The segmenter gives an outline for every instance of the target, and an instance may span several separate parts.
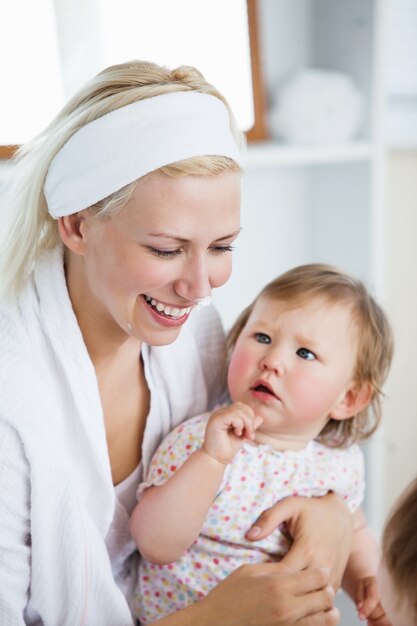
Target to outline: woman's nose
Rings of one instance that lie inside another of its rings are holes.
[[[195,302],[196,300],[210,297],[212,288],[208,265],[206,259],[191,259],[183,268],[182,276],[175,282],[175,289],[176,293],[189,302]]]

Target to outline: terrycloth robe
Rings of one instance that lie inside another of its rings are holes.
[[[126,600],[114,581],[105,539],[114,516],[115,499],[97,380],[68,296],[63,269],[61,247],[45,254],[38,263],[34,276],[15,305],[2,305],[0,312],[0,624],[15,626],[26,624],[44,624],[48,626],[130,626],[133,622]],[[222,389],[223,331],[216,312],[211,308],[197,313],[182,330],[179,337],[172,345],[159,348],[144,347],[152,398],[157,404],[154,420],[146,425],[142,454],[145,469],[155,449],[165,435],[182,420],[205,410],[216,402]]]

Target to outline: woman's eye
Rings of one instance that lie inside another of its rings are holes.
[[[271,343],[271,339],[267,334],[263,333],[255,333],[255,338],[258,343],[266,344],[270,344]]]
[[[182,250],[180,249],[169,250],[161,249],[150,247],[149,250],[154,254],[157,256],[164,258],[171,258],[178,255],[182,253]]]
[[[303,359],[308,360],[314,360],[316,359],[316,355],[311,351],[306,348],[302,347],[297,350],[296,354]]]
[[[228,245],[224,246],[214,246],[209,249],[216,254],[220,254],[228,252],[232,252],[234,249],[235,248],[231,245]]]

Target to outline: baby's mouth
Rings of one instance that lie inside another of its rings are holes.
[[[144,293],[143,297],[147,304],[159,313],[163,315],[172,319],[177,319],[186,315],[190,313],[192,307],[180,308],[167,305],[161,302],[156,300],[145,294]]]
[[[261,382],[257,382],[252,388],[251,386],[251,390],[268,394],[277,399],[279,399],[278,397],[273,390],[267,383]]]

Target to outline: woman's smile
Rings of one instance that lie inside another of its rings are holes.
[[[175,319],[181,318],[189,314],[193,307],[192,306],[186,307],[182,307],[175,305],[164,304],[164,303],[155,299],[147,295],[142,296],[148,305],[152,309],[165,317],[169,317]]]
[[[182,326],[186,322],[191,311],[192,307],[181,308],[163,304],[163,303],[154,299],[149,296],[142,296],[142,300],[155,320],[163,326],[170,327]]]

